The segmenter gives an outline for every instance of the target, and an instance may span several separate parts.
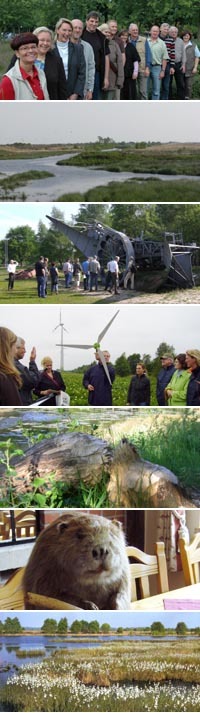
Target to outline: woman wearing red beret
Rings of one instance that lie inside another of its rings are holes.
[[[14,66],[4,75],[0,84],[0,100],[45,100],[49,99],[44,71],[35,67],[34,63],[37,57],[38,37],[32,33],[21,33],[13,38],[11,42],[11,48],[16,52],[17,60]]]

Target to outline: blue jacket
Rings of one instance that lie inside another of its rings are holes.
[[[86,372],[83,378],[83,385],[86,389],[90,383],[94,387],[94,391],[88,391],[88,401],[89,405],[96,406],[108,406],[112,405],[112,387],[109,382],[103,367],[102,364],[98,364],[91,366]],[[115,377],[115,371],[113,365],[107,364],[108,369],[110,376],[111,381],[113,384]]]
[[[173,364],[165,368],[162,367],[158,374],[157,381],[156,395],[157,397],[158,405],[162,406],[166,406],[164,390],[171,379],[172,376],[175,370],[175,366]]]

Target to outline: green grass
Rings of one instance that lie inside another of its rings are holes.
[[[48,294],[44,301],[40,299],[37,294],[37,283],[36,278],[23,279],[15,280],[14,289],[8,291],[8,279],[7,272],[4,268],[0,268],[0,303],[6,304],[18,304],[22,303],[41,304],[41,302],[46,304],[71,304],[92,303],[99,301],[98,293],[81,292],[81,293],[71,289],[65,289],[63,274],[60,270],[59,279],[63,282],[59,287],[59,292],[57,296],[54,292],[51,296],[50,289],[50,280],[48,284]],[[33,261],[33,267],[34,265],[34,259]]]
[[[121,150],[116,150],[110,152],[103,149],[100,151],[92,148],[89,150],[81,150],[78,155],[70,158],[57,161],[58,165],[62,165],[85,166],[90,167],[94,166],[105,170],[121,172],[123,171],[155,173],[174,175],[184,174],[187,175],[200,175],[200,149],[189,149],[188,144],[184,151],[183,147],[171,149],[167,152],[167,148],[161,146],[155,151],[148,149],[136,149],[128,146]]]
[[[114,294],[107,296],[100,286],[99,292],[86,292],[82,289],[77,292],[74,288],[65,289],[63,275],[62,271],[59,271],[59,290],[58,294],[50,294],[50,280],[48,284],[48,293],[43,303],[48,304],[104,304],[113,302],[117,299]],[[8,279],[7,272],[4,268],[0,267],[0,304],[41,304],[41,300],[37,295],[37,285],[36,278],[23,279],[15,280],[14,290],[8,290]],[[174,290],[159,293],[159,303],[173,301],[180,302],[184,301],[188,302],[192,302],[192,296],[194,294],[193,301],[197,302],[200,294],[200,287],[195,286],[195,290]],[[158,293],[144,293],[146,292],[136,293],[121,290],[121,299],[127,298],[138,302],[141,295],[141,302],[149,302],[153,303],[155,294],[158,302]],[[199,272],[197,267],[194,268],[195,273]],[[32,260],[33,267],[35,260]]]
[[[38,180],[44,178],[53,177],[54,174],[47,171],[30,170],[30,171],[25,172],[18,174],[12,174],[11,176],[4,178],[0,180],[0,196],[2,200],[9,200],[14,197],[10,195],[10,191],[14,190],[19,187],[26,185],[29,181],[34,180]],[[23,194],[23,200],[27,199],[26,198],[25,194]]]
[[[68,372],[64,371],[62,375],[66,385],[66,389],[70,396],[70,406],[86,406],[88,403],[88,393],[86,389],[82,386],[83,373],[78,373]],[[112,389],[113,399],[113,406],[120,406],[127,405],[127,397],[128,389],[130,382],[131,378],[131,374],[124,377],[116,376]],[[156,394],[156,380],[155,376],[150,378],[151,386],[151,405],[153,406],[157,405]]]
[[[160,202],[194,202],[199,200],[200,190],[200,181],[184,180],[166,181],[159,179],[149,179],[145,180],[139,179],[132,179],[122,182],[112,182],[105,186],[101,186],[91,189],[84,193],[72,193],[64,194],[58,198],[58,202],[84,202],[111,202],[157,202],[158,198]]]
[[[192,486],[200,490],[200,456],[199,423],[194,415],[190,420],[187,414],[177,421],[172,421],[160,426],[158,423],[158,417],[155,416],[154,424],[149,431],[144,434],[135,434],[133,440],[143,458],[167,467],[175,473],[179,479],[182,486],[187,487]]]
[[[10,46],[10,42],[6,40],[0,40],[0,79],[2,76],[7,70],[10,63],[11,57],[12,59],[13,52]]]

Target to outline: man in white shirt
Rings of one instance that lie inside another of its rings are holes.
[[[64,262],[63,267],[63,271],[65,279],[65,287],[67,288],[71,286],[72,277],[73,271],[73,266],[69,259],[68,259]]]
[[[119,294],[119,292],[117,288],[118,283],[119,271],[119,256],[115,256],[115,258],[109,262],[109,268],[111,275],[111,279],[112,281],[111,286],[108,291],[109,291],[111,294],[114,288],[114,294]]]
[[[7,267],[8,277],[8,290],[11,289],[13,289],[14,285],[16,268],[17,268],[18,264],[18,262],[14,260],[10,260],[10,261]]]

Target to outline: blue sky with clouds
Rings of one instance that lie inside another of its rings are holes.
[[[72,216],[77,215],[80,205],[77,203],[49,203],[37,202],[33,203],[29,202],[6,202],[0,204],[0,240],[2,240],[10,229],[18,226],[29,225],[34,230],[38,229],[38,224],[40,220],[49,228],[49,220],[45,217],[51,213],[53,206],[54,206],[64,213],[64,220],[67,222],[72,221]]]
[[[134,305],[120,305],[118,314],[102,341],[101,347],[110,351],[113,362],[124,352],[127,356],[133,353],[149,354],[154,358],[157,347],[163,340],[174,347],[177,354],[188,349],[199,348],[199,338],[197,332],[200,314],[200,305]],[[54,368],[58,368],[60,363],[60,347],[55,345],[60,343],[60,329],[54,332],[54,328],[59,324],[60,308],[56,305],[20,305],[13,310],[13,305],[4,305],[1,314],[1,326],[7,327],[25,339],[27,352],[23,361],[24,365],[28,365],[30,352],[33,345],[37,348],[37,361],[39,368],[42,357],[49,355],[53,358]],[[93,345],[102,330],[117,311],[116,305],[62,305],[61,313],[63,322],[68,332],[65,336],[64,343],[69,344],[89,344]],[[83,364],[90,364],[94,359],[94,349],[92,345],[91,349],[85,350],[70,348],[64,349],[65,369],[72,369]]]

